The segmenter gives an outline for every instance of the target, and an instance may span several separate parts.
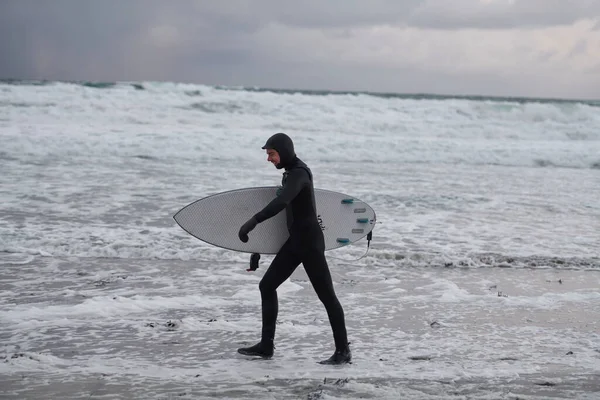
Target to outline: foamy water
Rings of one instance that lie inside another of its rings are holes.
[[[67,83],[28,84],[0,83],[0,288],[0,337],[4,345],[0,373],[9,398],[34,398],[49,392],[56,398],[100,397],[169,398],[223,397],[228,398],[470,398],[546,398],[553,394],[567,398],[594,398],[600,372],[600,258],[600,108],[596,103],[395,96],[275,92],[160,83],[118,84],[98,87]],[[257,339],[260,325],[258,282],[271,258],[265,256],[257,273],[245,272],[249,256],[209,246],[184,233],[171,218],[183,206],[206,195],[235,188],[278,184],[280,177],[259,147],[278,130],[293,136],[299,156],[313,168],[316,187],[350,193],[368,202],[377,212],[378,221],[367,257],[352,263],[366,251],[365,241],[327,253],[338,293],[347,315],[355,362],[343,368],[326,369],[315,362],[329,355],[332,340],[325,314],[301,269],[282,287],[276,358],[267,362],[245,361],[234,349]]]

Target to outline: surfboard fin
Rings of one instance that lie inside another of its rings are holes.
[[[248,272],[257,270],[259,266],[260,254],[258,253],[252,253],[251,257],[250,258],[250,265],[249,269],[247,269]]]

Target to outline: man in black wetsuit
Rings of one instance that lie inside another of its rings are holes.
[[[278,169],[284,169],[281,192],[266,207],[251,218],[242,226],[239,232],[240,241],[248,242],[248,233],[260,223],[286,209],[289,237],[277,254],[259,284],[262,302],[262,340],[254,346],[237,349],[240,354],[269,358],[273,356],[276,321],[278,310],[277,288],[291,275],[300,263],[302,263],[314,289],[326,309],[332,329],[336,348],[334,353],[329,359],[319,362],[323,364],[339,364],[351,362],[351,353],[348,342],[343,309],[336,296],[327,262],[324,254],[325,248],[324,237],[317,216],[312,173],[306,164],[296,156],[291,138],[283,133],[277,133],[269,138],[263,147],[268,155],[268,161],[273,163]]]

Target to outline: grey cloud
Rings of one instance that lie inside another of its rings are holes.
[[[319,35],[293,36],[298,43],[285,39],[269,42],[267,34],[286,34],[290,29],[270,29],[275,25],[283,25],[304,32],[325,31],[328,38],[348,38],[360,32],[353,28],[384,25],[406,26],[411,25],[427,28],[450,29],[465,27],[502,28],[542,26],[567,23],[600,14],[600,0],[534,0],[497,3],[482,5],[476,0],[429,1],[425,0],[343,0],[288,2],[273,0],[230,0],[221,2],[209,0],[180,0],[169,2],[162,0],[0,0],[0,77],[99,80],[175,80],[211,84],[370,90],[386,91],[401,87],[403,91],[468,92],[507,94],[511,90],[526,90],[522,82],[483,73],[477,77],[470,73],[466,78],[437,71],[427,71],[425,65],[408,68],[350,65],[332,66],[327,59],[304,59],[311,54],[293,54],[298,51],[327,51],[319,42],[305,42]],[[584,51],[587,45],[580,43],[572,51]],[[554,54],[541,52],[540,57],[551,59]]]
[[[166,77],[166,69],[177,74],[178,64],[173,60],[185,56],[186,52],[196,52],[203,48],[217,49],[226,45],[226,38],[234,33],[231,27],[219,26],[219,21],[213,18],[203,19],[193,8],[193,2],[182,2],[183,7],[174,7],[169,3],[154,0],[140,1],[127,1],[109,0],[97,1],[75,0],[56,0],[49,2],[26,0],[5,0],[0,3],[0,61],[0,77],[64,79],[135,79],[140,76],[157,79]],[[163,24],[184,28],[184,34],[172,46],[160,48],[153,42],[152,29]],[[208,61],[214,52],[206,57]]]
[[[409,19],[409,25],[425,28],[440,29],[458,29],[467,28],[490,29],[532,28],[571,24],[582,19],[592,19],[600,16],[600,1],[594,0],[523,0],[482,2],[470,0],[456,0],[444,2],[433,0],[427,0],[416,10],[412,13]]]
[[[450,1],[430,0],[371,0],[367,3],[363,0],[307,0],[300,2],[293,2],[273,0],[231,0],[224,2],[179,0],[176,7],[171,3],[150,0],[146,2],[139,0],[129,0],[128,4],[137,4],[141,7],[162,9],[161,15],[178,15],[186,30],[191,29],[201,20],[203,24],[208,24],[217,31],[231,30],[251,33],[270,23],[310,29],[329,29],[334,28],[347,29],[378,25],[410,26],[437,29],[458,29],[463,28],[496,29],[525,28],[571,24],[579,19],[600,17],[600,0],[495,0],[484,2],[477,0],[454,0]]]
[[[388,25],[404,24],[412,11],[416,9],[423,0],[371,0],[367,2],[360,0],[331,0],[327,1],[311,0],[299,2],[283,2],[275,0],[268,0],[268,7],[269,22],[275,22],[291,26],[310,28],[348,28],[372,25]]]
[[[375,25],[413,26],[440,29],[478,28],[491,29],[523,28],[569,24],[584,18],[600,17],[600,0],[493,0],[486,2],[478,0],[371,0],[367,3],[363,0],[307,0],[300,2],[293,2],[273,0],[232,0],[225,2],[189,2],[180,0],[177,4],[179,9],[188,9],[200,14],[206,19],[231,28],[247,27],[254,30],[271,22],[295,27],[324,29],[335,28],[354,28]]]
[[[556,56],[557,55],[556,51],[545,51],[537,55],[538,60],[542,61],[543,62],[551,62],[552,58]]]
[[[57,0],[50,3],[26,0],[15,1],[10,0],[0,3],[0,13],[2,17],[0,31],[4,39],[0,43],[0,76],[13,75],[15,70],[19,71],[19,77],[40,77],[51,71],[47,69],[59,70],[68,73],[78,68],[86,68],[90,65],[111,65],[120,55],[122,38],[132,34],[142,22],[143,16],[138,10],[125,4],[118,8],[110,7],[116,1],[108,0],[109,8],[98,2],[85,1],[80,2]],[[62,65],[52,67],[55,62]]]
[[[578,55],[587,53],[588,49],[588,43],[587,41],[582,39],[575,44],[569,53],[568,57],[574,57]]]
[[[238,80],[243,75],[257,86],[276,88],[308,89],[351,90],[379,92],[394,92],[400,88],[403,93],[431,93],[455,95],[474,95],[521,96],[543,95],[550,97],[567,97],[568,91],[577,91],[578,95],[589,98],[596,96],[600,81],[597,77],[591,76],[591,80],[573,80],[566,86],[562,81],[549,86],[546,78],[538,74],[522,73],[519,81],[515,82],[515,76],[493,72],[471,73],[464,75],[416,67],[392,68],[351,65],[342,69],[325,69],[319,65],[288,63],[283,60],[266,65],[242,66],[229,65],[226,77],[221,76],[221,83],[227,85],[250,85],[246,82]]]

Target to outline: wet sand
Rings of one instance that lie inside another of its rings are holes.
[[[265,261],[257,273],[246,273],[244,264],[105,259],[61,259],[37,257],[25,264],[6,264],[0,272],[0,338],[3,343],[0,362],[0,398],[13,399],[192,399],[215,398],[248,399],[343,399],[362,398],[385,399],[600,399],[600,270],[493,268],[393,268],[332,262],[331,266],[337,292],[345,311],[354,359],[351,365],[328,367],[316,363],[332,352],[332,338],[326,315],[301,268],[279,289],[280,309],[274,359],[257,360],[238,355],[235,349],[258,340],[260,325],[258,282],[266,267]]]

